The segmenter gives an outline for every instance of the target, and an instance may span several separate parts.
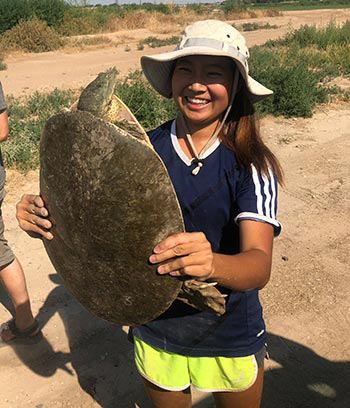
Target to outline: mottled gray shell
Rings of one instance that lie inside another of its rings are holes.
[[[88,112],[74,111],[57,114],[47,121],[40,143],[40,183],[41,193],[54,225],[52,229],[54,240],[45,242],[46,250],[56,270],[77,299],[88,309],[98,316],[109,321],[129,325],[137,325],[153,320],[168,308],[178,295],[183,282],[169,276],[161,276],[156,273],[156,266],[148,264],[148,259],[155,245],[167,236],[184,230],[181,212],[174,190],[164,164],[152,148],[145,142],[132,136],[113,125],[95,117]]]

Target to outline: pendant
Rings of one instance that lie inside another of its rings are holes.
[[[200,161],[197,162],[197,167],[196,167],[192,170],[192,174],[195,175],[197,175],[198,174],[200,170],[203,165],[204,164]]]

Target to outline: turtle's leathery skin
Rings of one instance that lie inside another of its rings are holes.
[[[110,110],[113,109],[111,105],[118,74],[117,70],[113,67],[105,72],[101,72],[96,78],[83,89],[78,101],[77,109],[81,111],[86,111],[104,120],[111,121],[111,117],[118,117],[118,111],[113,111],[110,115]]]
[[[125,104],[113,93],[116,85],[118,72],[114,66],[107,71],[99,73],[97,77],[83,89],[78,101],[76,108],[81,111],[86,111],[101,119],[114,124],[130,133],[133,136],[145,140],[150,144],[148,137],[146,133],[135,117]]]

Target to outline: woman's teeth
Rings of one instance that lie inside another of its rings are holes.
[[[208,103],[208,101],[206,100],[194,98],[191,98],[187,97],[187,99],[190,103],[194,104],[198,104],[203,105]]]

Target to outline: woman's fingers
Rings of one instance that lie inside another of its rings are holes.
[[[206,242],[198,242],[194,241],[188,243],[180,244],[168,249],[163,252],[156,254],[151,255],[149,259],[151,263],[159,263],[177,257],[181,257],[196,253],[203,251],[210,250],[210,244]]]
[[[202,232],[198,232],[188,233],[182,233],[174,234],[168,237],[159,243],[154,249],[154,253],[157,254],[162,253],[170,249],[176,250],[175,248],[183,244],[197,242],[208,242],[205,236]]]
[[[154,248],[154,254],[150,256],[149,260],[153,263],[157,263],[166,262],[156,268],[159,274],[169,274],[173,276],[191,275],[204,280],[211,274],[213,265],[213,255],[210,244],[203,233],[179,233],[171,236],[164,240]]]
[[[47,209],[44,207],[44,203],[41,197],[37,195],[33,195],[25,194],[17,204],[16,209],[16,216],[20,227],[25,231],[29,233],[33,233],[38,234],[49,240],[53,238],[52,232],[47,231],[52,227],[52,223],[47,219],[48,213]]]

